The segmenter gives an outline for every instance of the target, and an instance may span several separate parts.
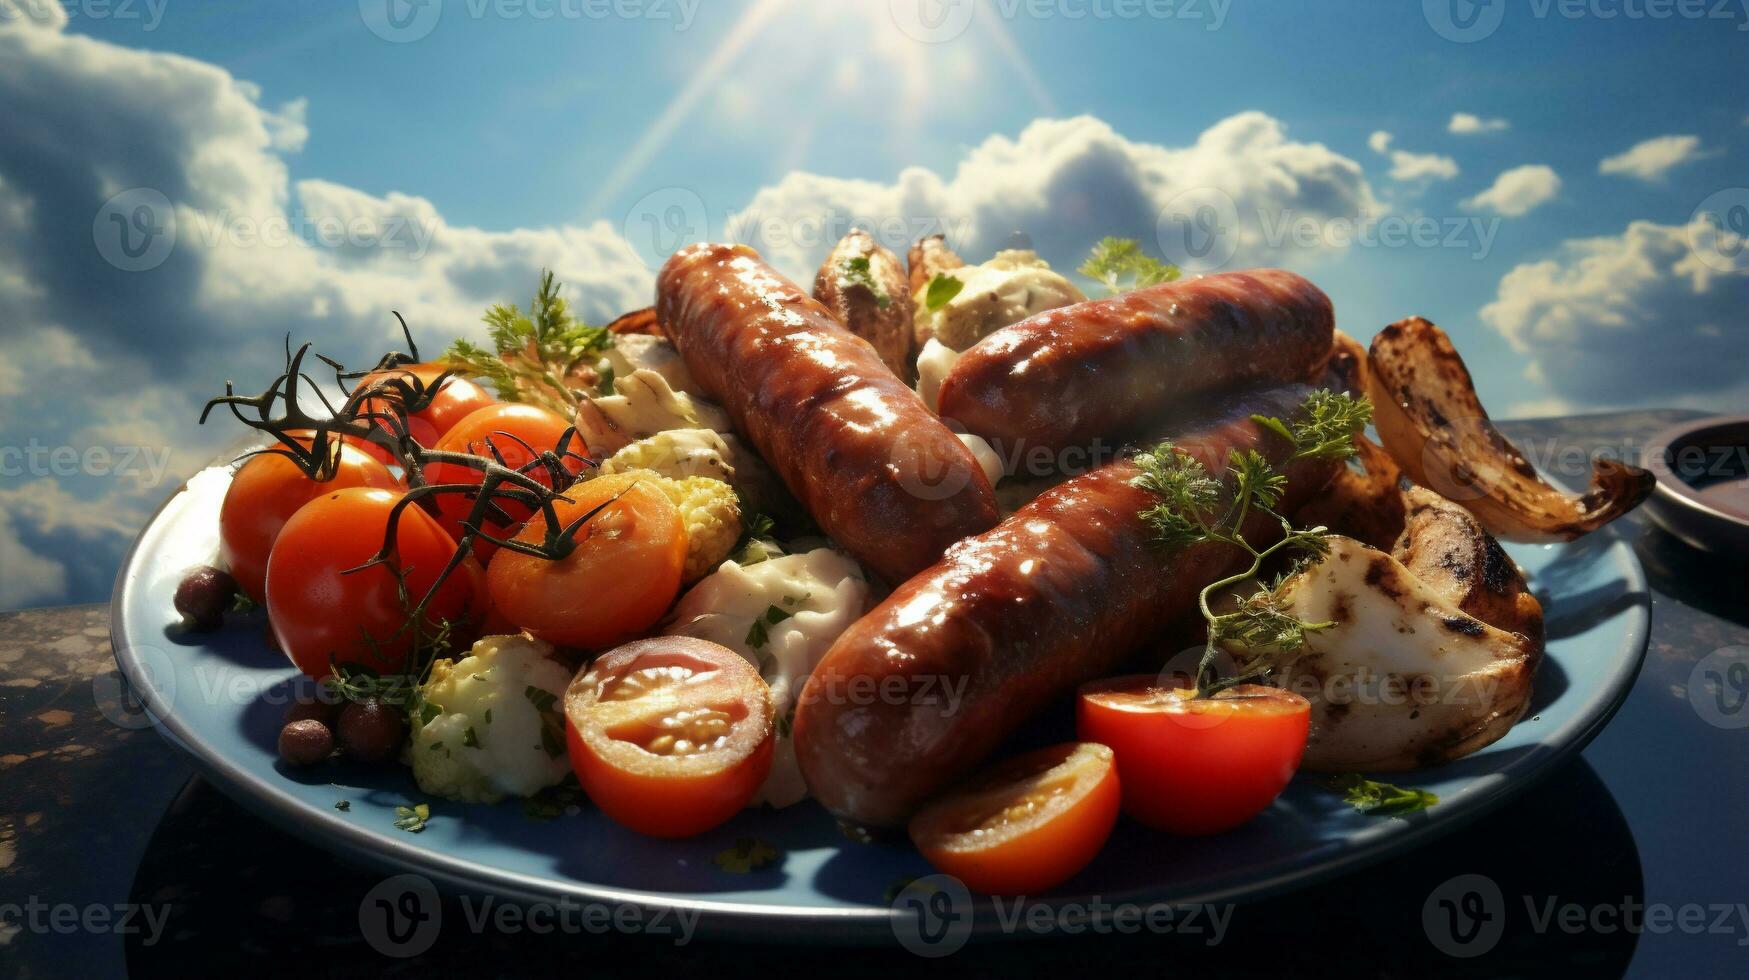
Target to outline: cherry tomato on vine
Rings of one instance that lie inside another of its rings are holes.
[[[1092,743],[1067,743],[1030,752],[1003,762],[921,809],[910,821],[909,834],[923,856],[940,871],[958,877],[969,889],[992,894],[1035,894],[1060,884],[1087,865],[1104,845],[1116,821],[1121,799],[1120,781],[1110,748]]]
[[[682,837],[701,833],[727,820],[747,805],[769,772],[774,744],[774,712],[769,689],[755,667],[737,653],[712,642],[690,637],[661,637],[636,641],[607,652],[573,682],[565,696],[567,740],[571,762],[583,789],[608,817],[635,831],[659,837]]]
[[[480,409],[497,404],[497,400],[480,385],[457,374],[445,379],[426,407],[408,417],[408,432],[419,445],[429,448],[467,416]],[[447,370],[441,362],[421,362],[367,374],[356,383],[361,388],[378,381],[399,377],[416,380],[429,387]],[[392,464],[396,461],[383,447],[367,443],[369,452],[381,462]],[[373,398],[364,402],[365,411],[385,411],[384,399]]]
[[[265,601],[265,583],[270,551],[282,527],[303,505],[329,491],[357,487],[396,489],[400,481],[382,464],[349,443],[337,447],[337,461],[332,478],[321,483],[311,479],[291,459],[276,453],[262,453],[248,458],[236,472],[222,504],[219,519],[221,557],[247,596],[259,604]],[[290,434],[309,447],[310,432],[294,432]]]
[[[319,678],[331,673],[331,663],[360,664],[385,675],[405,671],[415,638],[394,572],[381,564],[348,573],[372,558],[383,543],[391,510],[404,494],[380,489],[349,488],[320,495],[297,511],[281,530],[268,562],[266,605],[271,626],[282,650],[308,675]],[[398,521],[393,564],[403,570],[409,603],[420,601],[457,549],[454,541],[430,515],[414,505],[404,509]],[[444,622],[464,640],[476,632],[488,609],[482,568],[469,556],[448,576],[427,608],[422,629],[428,637]]]
[[[488,582],[493,603],[504,618],[544,640],[561,646],[600,648],[633,637],[653,625],[670,606],[679,590],[687,546],[685,524],[676,506],[662,491],[630,474],[603,476],[574,486],[554,507],[561,528],[598,507],[603,508],[575,533],[573,551],[556,561],[507,549],[500,550],[488,566]],[[541,545],[546,533],[546,517],[537,513],[515,537],[520,542]]]
[[[1115,754],[1123,786],[1125,812],[1144,824],[1179,835],[1213,834],[1243,824],[1269,805],[1288,784],[1298,767],[1308,739],[1310,706],[1304,697],[1280,689],[1242,684],[1207,698],[1196,698],[1188,681],[1175,685],[1149,674],[1095,681],[1082,687],[1077,706],[1077,737],[1109,746]]]
[[[457,423],[433,446],[436,450],[490,457],[488,438],[509,467],[516,470],[534,461],[539,452],[556,451],[570,426],[564,418],[546,409],[526,404],[502,403],[479,409]],[[474,497],[457,493],[444,493],[430,496],[444,525],[453,537],[460,538],[463,524],[474,505]],[[429,484],[482,483],[481,472],[459,464],[433,463],[425,468],[424,477]],[[511,520],[507,522],[486,521],[481,529],[494,537],[505,538],[515,533],[534,511],[530,508],[506,501],[495,502]],[[571,436],[563,468],[573,477],[582,469],[585,450],[578,436]],[[488,562],[498,546],[477,538],[473,547],[482,562]],[[544,485],[551,486],[550,476],[543,466],[528,474]]]

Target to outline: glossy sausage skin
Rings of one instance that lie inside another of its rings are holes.
[[[738,429],[783,478],[789,489],[835,542],[889,582],[900,582],[933,563],[948,545],[996,525],[1000,515],[988,480],[967,448],[884,363],[872,347],[839,324],[823,306],[744,246],[700,244],[678,251],[662,268],[657,281],[657,315],[704,394],[722,403]]]
[[[1205,585],[1242,567],[1236,548],[1198,545],[1171,554],[1155,546],[1139,514],[1156,498],[1130,484],[1138,469],[1126,458],[1070,480],[1043,494],[992,530],[956,544],[931,568],[901,586],[839,638],[813,672],[802,694],[792,730],[800,765],[811,794],[842,819],[869,827],[897,827],[925,800],[987,757],[1004,739],[1053,700],[1070,695],[1079,684],[1106,675],[1151,637],[1196,615],[1196,596]],[[1277,461],[1288,451],[1287,443],[1250,420],[1251,413],[1290,418],[1309,389],[1293,386],[1226,398],[1210,414],[1170,433],[1176,443],[1219,473],[1231,448],[1255,448]],[[1289,468],[1288,508],[1324,486],[1335,464],[1315,462]],[[1277,525],[1267,517],[1247,525],[1253,542],[1266,538]]]
[[[1310,382],[1319,375],[1331,351],[1335,320],[1329,298],[1305,278],[1284,270],[1262,269],[1218,274],[1168,283],[1041,313],[995,332],[967,350],[942,382],[938,403],[942,414],[1009,452],[1041,446],[1054,450],[1116,438],[1131,430],[1136,419],[1156,418],[1169,407],[1199,395],[1247,386]]]

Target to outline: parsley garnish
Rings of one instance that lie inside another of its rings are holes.
[[[341,812],[349,812],[351,807],[350,801],[343,799],[335,802],[334,805],[334,809]]]
[[[950,302],[963,290],[965,283],[958,278],[938,272],[927,285],[925,295],[925,305],[928,311],[933,312],[942,308]]]
[[[1347,774],[1330,778],[1327,783],[1330,789],[1343,794],[1344,800],[1360,812],[1371,815],[1396,816],[1423,810],[1439,802],[1437,795],[1425,790],[1403,787],[1367,779],[1357,774]]]
[[[551,270],[543,270],[538,290],[526,314],[514,304],[495,304],[483,315],[493,350],[459,339],[444,354],[445,365],[461,374],[489,381],[503,401],[536,403],[568,417],[574,412],[582,391],[597,391],[601,381],[594,367],[613,340],[606,328],[590,326],[574,317]]]
[[[733,846],[720,852],[713,859],[713,863],[721,870],[731,873],[747,873],[762,869],[776,862],[782,857],[782,853],[777,847],[762,839],[750,837],[739,837]]]
[[[759,649],[769,641],[768,625],[776,625],[792,617],[793,613],[776,605],[769,605],[766,611],[754,620],[749,629],[744,641],[750,648]],[[786,597],[785,604],[792,604],[793,600]]]
[[[839,287],[843,290],[859,287],[867,289],[874,298],[879,308],[885,309],[891,304],[891,298],[880,286],[873,277],[870,257],[866,255],[850,257],[844,261],[839,276]]]
[[[1136,240],[1105,237],[1093,248],[1088,258],[1079,268],[1080,274],[1101,284],[1113,295],[1178,279],[1181,273],[1177,267],[1160,261],[1144,253]]]
[[[472,726],[468,726],[464,731],[462,741],[464,747],[480,749],[480,744],[475,730]]]
[[[393,825],[398,829],[411,833],[420,833],[425,829],[430,816],[430,808],[428,804],[420,803],[410,808],[405,806],[396,806],[395,811],[396,818]]]
[[[1256,576],[1270,557],[1279,552],[1302,552],[1307,557],[1321,556],[1327,551],[1326,528],[1300,529],[1276,512],[1287,480],[1263,455],[1254,450],[1232,450],[1221,478],[1211,475],[1201,461],[1166,441],[1134,458],[1141,473],[1131,482],[1159,498],[1141,514],[1160,546],[1173,550],[1209,542],[1239,548],[1253,559],[1246,569],[1207,585],[1199,594],[1199,607],[1208,624],[1208,639],[1197,677],[1198,696],[1205,696],[1268,672],[1268,663],[1222,681],[1212,676],[1216,653],[1221,646],[1259,653],[1288,654],[1303,648],[1307,635],[1335,624],[1302,622],[1282,605],[1279,582],[1240,600],[1237,609],[1217,614],[1211,608],[1211,596]],[[1354,454],[1353,438],[1371,420],[1368,401],[1321,390],[1306,398],[1292,424],[1255,415],[1256,422],[1290,441],[1293,447],[1282,466],[1309,458],[1343,459]],[[1274,544],[1259,551],[1244,538],[1243,529],[1255,511],[1279,520],[1283,536]]]

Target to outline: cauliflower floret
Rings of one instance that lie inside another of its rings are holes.
[[[702,476],[733,484],[736,466],[731,462],[732,451],[722,435],[709,429],[675,429],[656,434],[623,447],[600,464],[599,473],[605,475],[636,470],[652,471],[673,479]]]
[[[704,428],[719,432],[730,432],[730,421],[721,408],[709,402],[674,390],[666,377],[654,370],[638,368],[626,376],[613,379],[615,395],[586,398],[578,407],[576,429],[591,453],[601,456],[613,453],[636,441],[666,430]]]
[[[981,265],[965,265],[940,273],[966,284],[944,305],[931,311],[926,300],[928,287],[919,288],[912,301],[916,306],[916,335],[920,343],[934,337],[955,350],[963,350],[1012,323],[1017,323],[1035,314],[1087,300],[1085,295],[1030,249],[1008,249],[997,253]]]
[[[524,634],[487,637],[475,643],[468,655],[457,661],[437,659],[421,692],[430,720],[415,728],[410,749],[416,781],[424,793],[465,802],[496,802],[507,795],[528,796],[561,781],[569,770],[559,705],[572,673],[549,657],[553,647]]]
[[[648,334],[622,334],[614,336],[612,346],[603,358],[615,377],[628,376],[643,368],[662,374],[675,392],[690,392],[694,387],[694,383],[676,347],[665,337]]]
[[[804,681],[836,638],[865,612],[871,592],[858,563],[827,547],[805,553],[775,557],[750,566],[728,561],[682,596],[664,633],[702,637],[733,649],[758,667],[770,687],[780,724],[771,772],[756,799],[780,808],[801,800],[806,794],[787,726]]]

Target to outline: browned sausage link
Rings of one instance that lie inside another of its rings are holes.
[[[1282,270],[1265,269],[1212,275],[1160,285],[1041,313],[996,332],[967,350],[942,382],[938,402],[942,414],[1011,453],[1018,447],[1060,449],[1120,437],[1139,419],[1157,418],[1160,412],[1193,396],[1244,386],[1311,382],[1322,370],[1331,352],[1334,318],[1329,297],[1303,277]]]
[[[1036,712],[1084,682],[1107,674],[1144,641],[1196,614],[1196,596],[1205,585],[1242,567],[1240,552],[1230,546],[1197,545],[1171,554],[1158,549],[1139,514],[1156,499],[1130,483],[1139,471],[1128,458],[1063,483],[1022,508],[993,530],[953,546],[936,565],[903,585],[838,639],[809,678],[794,720],[793,736],[801,768],[812,795],[842,818],[872,827],[897,826],[929,796],[978,763]],[[1174,432],[1175,443],[1220,473],[1231,449],[1256,447],[1274,461],[1282,459],[1289,446],[1250,419],[1252,412],[1286,418],[1297,408],[1308,389],[1292,386],[1225,399],[1215,412]],[[1295,463],[1284,505],[1291,508],[1329,480],[1333,463]],[[1249,540],[1262,541],[1280,526],[1265,516],[1247,524]]]
[[[838,544],[889,582],[901,582],[935,561],[949,544],[996,525],[999,515],[990,483],[969,451],[883,363],[872,347],[837,323],[823,306],[744,246],[699,244],[676,253],[659,272],[657,314],[703,392],[722,403],[738,429],[783,478],[790,490]]]

